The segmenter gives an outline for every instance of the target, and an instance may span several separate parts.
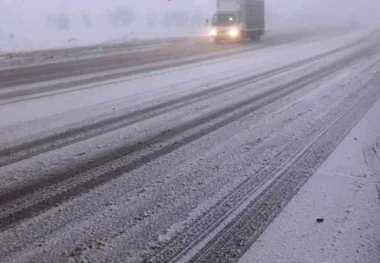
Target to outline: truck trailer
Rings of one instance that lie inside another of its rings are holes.
[[[239,41],[246,38],[246,39],[259,40],[261,36],[265,33],[265,5],[264,0],[217,0],[217,9],[212,21],[212,28],[210,35],[214,38],[215,42],[226,41]]]

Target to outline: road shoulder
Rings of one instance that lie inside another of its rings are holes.
[[[364,263],[380,262],[380,124],[379,120],[380,100],[374,106],[351,132],[329,158],[267,229],[257,241],[240,260],[239,263],[266,263],[307,262]]]

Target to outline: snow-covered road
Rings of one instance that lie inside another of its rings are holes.
[[[380,124],[379,120],[380,102],[379,100],[344,140],[341,144],[276,219],[238,263],[281,263],[302,262],[307,263],[322,262],[367,263],[380,262]]]
[[[243,45],[211,47],[204,43],[191,44],[197,51],[180,54],[190,46],[176,48],[158,60],[143,58],[152,51],[126,52],[145,59],[143,63],[133,60],[113,66],[114,53],[104,60],[108,65],[88,69],[95,62],[75,64],[77,68],[71,68],[70,62],[35,65],[4,70],[0,95],[0,208],[0,253],[3,262],[178,262],[235,262],[242,255],[344,138],[347,133],[379,98],[380,54],[378,47],[380,39],[377,31],[303,36],[278,38],[270,36],[257,46]]]

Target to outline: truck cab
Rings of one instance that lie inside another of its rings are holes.
[[[265,6],[263,0],[217,0],[217,10],[212,20],[212,28],[209,35],[214,38],[215,42],[226,41],[230,41],[237,42],[245,38],[257,40],[265,33]]]
[[[219,11],[213,16],[212,23],[212,29],[210,35],[215,38],[215,41],[228,40],[234,40],[234,41],[242,39],[242,34],[241,21],[239,12],[229,11]]]

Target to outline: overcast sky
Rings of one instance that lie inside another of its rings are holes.
[[[111,9],[116,6],[129,6],[137,10],[156,9],[164,10],[178,8],[189,8],[197,6],[205,10],[211,10],[215,5],[215,0],[122,0],[0,0],[0,17],[11,16],[17,14],[28,17],[56,11],[65,10],[75,12],[79,10],[95,13]],[[286,0],[266,0],[270,13],[283,13],[287,15],[290,12],[294,12],[295,15],[312,14],[319,14],[326,13],[327,17],[335,13],[338,16],[343,15],[355,15],[356,12],[360,17],[364,15],[367,17],[379,16],[380,12],[380,0]]]
[[[202,19],[210,18],[215,7],[215,0],[0,0],[0,49],[6,44],[16,47],[18,45],[22,48],[29,45],[39,46],[43,44],[51,45],[72,39],[86,43],[97,42],[104,40],[120,38],[124,35],[137,38],[145,36],[149,38],[177,34],[197,33],[199,28],[193,30],[185,27],[163,28],[162,17],[164,13],[178,10],[188,12],[190,17],[197,13],[201,13]],[[304,25],[315,26],[360,24],[373,26],[380,25],[380,0],[266,0],[267,19],[269,27],[280,25]],[[133,23],[127,27],[116,28],[111,26],[109,21],[113,11],[119,7],[133,9]],[[70,25],[66,31],[61,31],[50,25],[56,23],[61,14],[67,15],[70,21]],[[159,17],[149,25],[146,18],[152,15]]]
[[[0,12],[6,12],[8,8],[21,8],[25,10],[36,10],[41,11],[42,9],[49,10],[59,8],[79,8],[91,10],[103,9],[106,8],[119,5],[128,5],[136,7],[147,8],[157,6],[164,8],[179,7],[184,7],[198,5],[207,7],[214,6],[214,0],[138,0],[140,1],[132,0],[55,0],[0,0],[0,3],[2,8]],[[312,7],[319,9],[324,6],[328,9],[338,5],[345,10],[347,6],[362,9],[367,9],[367,11],[372,12],[373,7],[379,8],[379,1],[375,0],[295,0],[265,0],[272,7],[276,7],[276,5],[280,7],[288,6],[291,8],[298,6],[307,8]]]

